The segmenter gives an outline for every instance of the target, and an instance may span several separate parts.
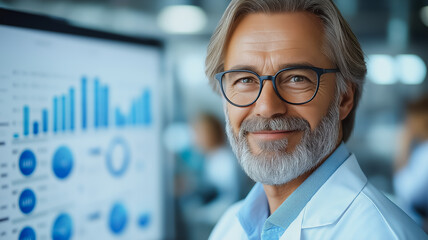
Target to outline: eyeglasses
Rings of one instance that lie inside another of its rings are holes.
[[[299,105],[310,102],[316,95],[319,88],[321,75],[328,73],[332,73],[339,72],[339,69],[325,69],[308,66],[297,66],[279,70],[275,75],[260,76],[255,72],[248,70],[233,70],[217,73],[214,77],[219,81],[223,95],[229,103],[238,107],[246,107],[251,105],[256,102],[260,95],[263,87],[263,83],[266,79],[272,81],[274,90],[280,99],[290,104]]]

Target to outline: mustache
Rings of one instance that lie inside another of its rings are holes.
[[[310,131],[310,125],[308,121],[302,118],[289,116],[279,116],[281,117],[268,118],[258,117],[254,117],[247,119],[242,122],[240,130],[241,134],[239,135],[245,135],[249,132],[260,131]]]

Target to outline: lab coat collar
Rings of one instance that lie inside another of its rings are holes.
[[[352,154],[325,183],[312,198],[305,207],[302,222],[302,228],[312,228],[324,226],[334,223],[338,220],[361,191],[367,183],[367,179],[366,177],[360,168],[355,156]]]
[[[269,208],[267,198],[261,183],[257,183],[253,188],[244,201],[243,205],[237,214],[238,220],[245,231],[249,239],[259,239],[263,229],[271,231],[270,229],[275,226],[284,230],[293,222],[305,206],[322,186],[340,167],[350,155],[343,141],[321,166],[310,176],[305,181],[268,219]]]

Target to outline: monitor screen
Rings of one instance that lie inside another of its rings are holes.
[[[74,27],[60,21],[33,15],[17,13],[2,9],[0,24],[0,208],[0,239],[46,239],[62,240],[73,239],[164,239],[164,203],[163,162],[160,135],[162,119],[160,89],[165,82],[161,78],[162,58],[162,45],[158,41],[132,38]]]

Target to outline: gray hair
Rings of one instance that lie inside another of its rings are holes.
[[[324,25],[325,43],[323,43],[323,53],[340,69],[340,73],[337,73],[336,85],[340,94],[345,94],[350,83],[354,90],[354,104],[353,108],[347,117],[342,121],[343,131],[343,140],[347,141],[351,134],[354,125],[356,109],[361,96],[364,80],[367,70],[363,52],[357,39],[350,27],[337,8],[331,0],[232,0],[222,17],[209,43],[205,65],[206,67],[205,71],[213,88],[216,92],[220,93],[220,88],[218,83],[215,79],[215,74],[224,71],[224,59],[225,49],[232,33],[240,20],[247,15],[254,13],[274,13],[306,11],[316,15],[321,19]]]

